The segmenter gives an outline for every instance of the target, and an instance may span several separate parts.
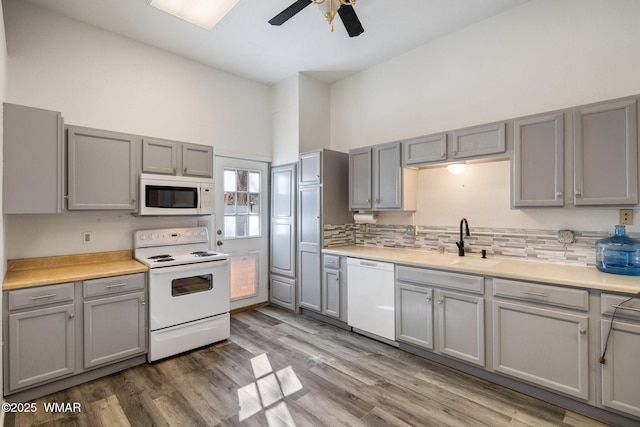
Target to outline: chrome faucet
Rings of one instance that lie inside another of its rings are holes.
[[[463,223],[464,223],[466,231],[466,236],[470,236],[469,228],[468,223],[466,218],[462,218],[460,222],[460,239],[456,244],[458,248],[458,255],[460,256],[464,256],[465,254],[464,244],[463,231]]]

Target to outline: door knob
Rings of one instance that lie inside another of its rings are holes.
[[[217,246],[222,246],[223,244],[224,243],[220,240],[219,240],[216,242]]]

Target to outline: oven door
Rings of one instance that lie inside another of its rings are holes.
[[[152,331],[229,312],[230,296],[230,277],[229,262],[225,260],[218,260],[177,266],[154,268],[150,270],[149,295],[150,327]]]

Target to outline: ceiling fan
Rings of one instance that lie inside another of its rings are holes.
[[[297,0],[292,4],[270,20],[268,22],[273,25],[280,26],[306,7],[312,4],[317,4],[322,11],[326,19],[331,26],[331,31],[333,31],[333,20],[337,11],[350,37],[355,37],[363,33],[364,29],[361,24],[357,16],[353,7],[357,0]]]

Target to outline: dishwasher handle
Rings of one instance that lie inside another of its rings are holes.
[[[381,262],[363,259],[354,258],[348,257],[347,260],[347,266],[358,267],[372,268],[374,269],[388,271],[394,271],[394,264],[385,262]]]

